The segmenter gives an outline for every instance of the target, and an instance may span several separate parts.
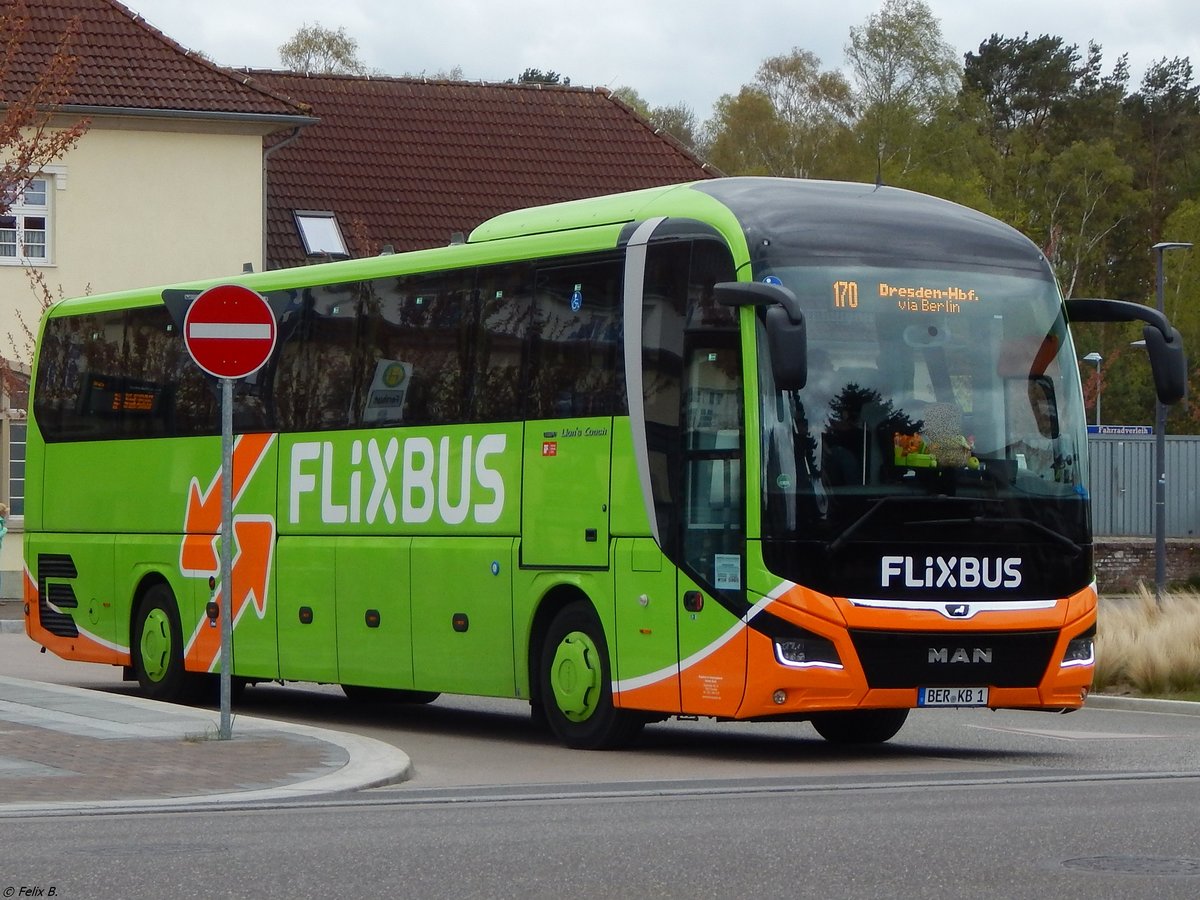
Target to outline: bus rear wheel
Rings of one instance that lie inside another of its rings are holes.
[[[817,732],[826,740],[835,744],[869,744],[886,742],[897,734],[907,719],[909,709],[868,709],[860,710],[827,712],[813,715],[811,721]]]
[[[194,698],[202,684],[201,677],[185,671],[183,659],[183,644],[179,619],[173,592],[167,584],[159,584],[150,588],[143,597],[135,613],[131,645],[133,667],[142,692],[151,699],[166,701],[180,701]]]
[[[644,719],[631,712],[615,708],[612,700],[610,663],[602,626],[591,604],[581,600],[566,605],[552,620],[541,652],[539,668],[540,699],[546,722],[557,738],[568,746],[577,749],[611,749],[627,745],[634,739],[644,724]]]

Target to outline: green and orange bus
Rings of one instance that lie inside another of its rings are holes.
[[[445,248],[239,276],[273,307],[280,337],[271,360],[234,390],[233,573],[229,602],[234,624],[231,674],[240,682],[293,681],[343,684],[348,694],[426,703],[442,693],[524,698],[565,744],[586,749],[624,745],[646,722],[673,716],[808,720],[830,741],[887,741],[914,707],[1078,709],[1091,686],[1096,615],[1084,409],[1069,320],[1142,319],[1161,398],[1182,394],[1179,334],[1147,307],[1111,301],[1064,301],[1046,259],[1030,241],[992,218],[944,201],[884,186],[731,177],[506,213]],[[151,698],[179,698],[218,671],[220,636],[205,612],[218,566],[221,494],[219,388],[187,356],[180,328],[201,283],[66,300],[47,312],[37,346],[29,420],[25,536],[27,634],[60,657],[122,665]]]

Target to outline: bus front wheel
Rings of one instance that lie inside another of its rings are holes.
[[[552,620],[541,653],[539,669],[540,698],[546,722],[556,737],[569,747],[580,749],[610,749],[624,746],[635,738],[645,720],[631,712],[615,708],[612,700],[610,664],[603,629],[591,604],[581,600],[566,605]]]
[[[813,715],[811,721],[817,732],[827,741],[837,744],[865,744],[886,742],[897,734],[907,719],[909,709],[868,709],[860,710],[827,712]]]
[[[137,608],[134,620],[131,647],[133,667],[142,692],[151,699],[167,701],[190,699],[195,693],[199,683],[198,677],[185,671],[183,660],[183,644],[179,619],[173,592],[166,584],[157,584],[146,592]]]

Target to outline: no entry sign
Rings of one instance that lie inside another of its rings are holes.
[[[263,366],[273,352],[277,338],[277,328],[274,315],[263,296],[243,286],[229,284],[215,286],[202,292],[189,307],[184,320],[184,340],[191,357],[203,371],[220,378],[237,379],[249,376]]]

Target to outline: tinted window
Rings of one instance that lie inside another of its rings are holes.
[[[112,397],[106,405],[94,392],[113,382],[121,364],[124,336],[124,314],[119,312],[69,318],[50,319],[46,324],[39,355],[34,411],[44,433],[49,437],[93,437],[112,429]]]
[[[671,241],[649,245],[643,290],[642,333],[643,394],[650,475],[660,538],[666,550],[679,558],[680,532],[684,523],[684,562],[704,583],[717,584],[714,554],[738,554],[741,540],[741,373],[736,311],[713,303],[712,284],[736,277],[728,250],[721,243]]]
[[[49,320],[42,341],[36,387],[34,411],[44,435],[50,440],[150,437],[214,433],[218,426],[216,393],[191,360],[164,306]]]
[[[273,394],[278,426],[282,431],[306,431],[346,427],[353,423],[352,408],[356,391],[355,367],[362,292],[358,282],[305,289],[299,296],[294,307],[285,314],[285,319],[291,320],[275,369]]]
[[[532,296],[533,268],[529,263],[484,268],[479,272],[477,288],[479,319],[475,332],[474,383],[471,418],[476,421],[516,421],[524,416],[524,393],[522,386],[527,362],[528,340],[532,315]]]
[[[125,406],[122,431],[129,436],[169,436],[214,433],[219,421],[219,399],[213,384],[194,363],[164,306],[129,310],[126,315],[126,352],[123,373],[125,380]]]
[[[556,264],[522,262],[486,268],[401,276],[272,292],[267,298],[278,318],[280,346],[261,371],[235,384],[235,431],[277,430],[286,432],[620,414],[625,411],[622,342],[622,260],[615,256]],[[166,306],[52,319],[46,329],[40,353],[35,412],[48,440],[211,434],[219,433],[219,382],[201,372],[188,355],[179,331],[192,292],[165,291]]]
[[[372,282],[365,298],[367,313],[364,318],[363,352],[356,375],[356,384],[366,388],[359,395],[365,424],[441,424],[467,421],[470,385],[471,327],[473,320],[473,270],[455,272],[400,277]]]
[[[527,418],[547,418],[615,415],[625,411],[621,315],[623,267],[618,259],[606,261],[540,268],[536,279],[532,328]]]

